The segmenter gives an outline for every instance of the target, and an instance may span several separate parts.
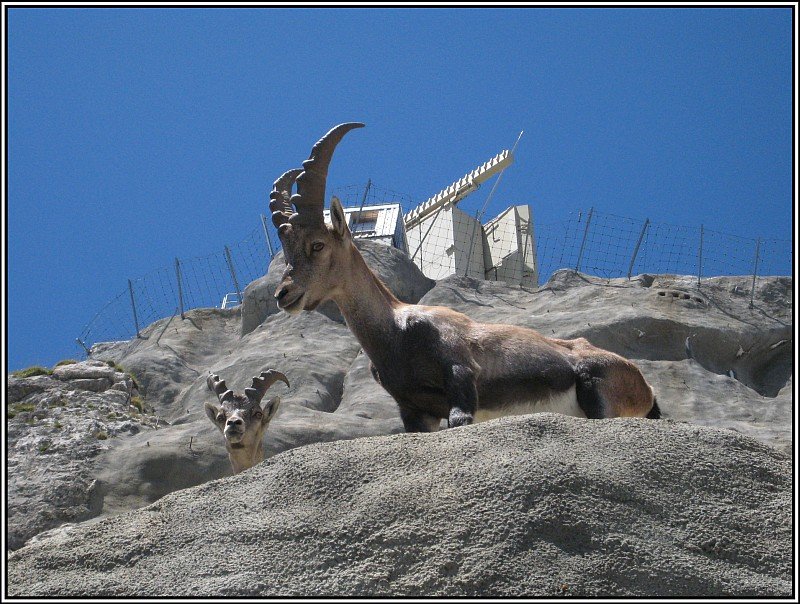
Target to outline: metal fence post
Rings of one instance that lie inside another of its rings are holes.
[[[239,286],[234,267],[230,251],[227,245],[225,245],[224,248],[226,259],[236,290],[239,300],[240,305],[243,301],[243,297]]]
[[[754,304],[754,299],[755,287],[758,269],[759,253],[761,239],[759,238],[756,242],[756,246],[754,263],[753,274],[753,278],[751,292],[751,298],[750,302],[749,307],[752,308]]]
[[[86,345],[80,338],[76,338],[76,342],[83,348],[86,353],[87,357],[91,354],[89,349]]]
[[[371,187],[371,178],[368,178],[368,181],[362,197],[361,203],[358,214],[353,223],[354,225],[359,223],[362,213],[364,205]]]
[[[182,282],[180,264],[179,260],[176,256],[175,261],[176,274],[177,280],[179,300],[179,304],[181,319],[185,319],[184,312],[184,305],[182,289]]]
[[[587,216],[587,220],[583,238],[579,252],[575,270],[579,271],[581,261],[584,249],[585,244],[588,234],[590,224],[593,213],[593,207],[591,207]]]
[[[631,277],[633,267],[644,236],[649,224],[649,219],[646,219],[644,223],[635,247],[632,256],[628,269],[627,278],[630,279]]]
[[[131,303],[136,333],[137,338],[141,338],[138,321],[133,290],[132,283],[130,279],[128,279],[128,283]]]
[[[270,259],[274,258],[274,253],[268,228],[265,215],[261,214],[262,225],[265,235],[269,252],[270,254]]]
[[[700,226],[700,238],[699,242],[698,263],[698,288],[701,284],[702,266],[703,242],[704,232],[704,228],[702,224]]]

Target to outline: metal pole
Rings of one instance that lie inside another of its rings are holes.
[[[487,197],[479,211],[476,211],[475,219],[478,225],[480,225],[487,206],[492,198],[496,189],[502,178],[505,168],[498,175]],[[468,272],[475,238],[475,233],[477,226],[474,222],[472,231],[464,275],[466,276]],[[510,154],[512,157],[525,131],[520,131],[517,139],[511,150]]]
[[[178,258],[176,256],[175,261],[176,273],[178,289],[179,299],[180,314],[182,319],[185,319],[184,312],[184,305],[182,289],[182,280],[181,276],[180,263]]]
[[[700,239],[699,243],[698,264],[698,288],[701,284],[702,266],[703,239],[704,235],[704,228],[702,224],[700,226]]]
[[[91,354],[89,349],[85,344],[80,338],[76,338],[76,342],[83,348],[87,355],[87,358]]]
[[[632,255],[628,270],[627,277],[629,279],[631,278],[632,272],[633,267],[644,236],[649,224],[649,219],[646,219],[641,231],[637,242]]]
[[[266,239],[268,248],[270,255],[270,259],[274,258],[274,253],[271,241],[265,215],[261,213],[261,218],[262,224]]]
[[[753,306],[756,280],[758,269],[759,252],[761,239],[759,238],[756,243],[756,247],[754,263],[753,276],[752,286],[751,293],[751,298],[749,306],[751,309]]]
[[[236,290],[239,299],[240,305],[243,301],[243,297],[239,286],[234,267],[230,251],[227,245],[224,247],[226,258],[228,265]]]
[[[365,189],[361,202],[358,215],[353,224],[358,224],[360,220],[362,211],[366,201],[368,193],[371,187],[371,179],[368,178],[368,182]]]
[[[582,257],[586,240],[587,238],[590,224],[593,213],[593,207],[591,207],[587,216],[587,220],[585,230],[578,257],[575,270],[579,271],[580,264]]]
[[[132,283],[130,279],[128,279],[129,290],[132,308],[137,338],[141,337],[139,329],[138,319],[136,310],[133,290]]]

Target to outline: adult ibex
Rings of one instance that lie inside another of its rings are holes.
[[[332,198],[330,212],[332,226],[325,225],[323,213],[327,171],[335,147],[347,132],[364,124],[347,122],[332,129],[315,144],[302,170],[289,170],[276,181],[270,195],[272,218],[282,242],[286,267],[275,294],[280,308],[290,313],[315,309],[320,303],[333,299],[369,358],[373,377],[396,399],[406,431],[436,431],[444,417],[452,428],[504,415],[549,411],[589,418],[607,418],[623,416],[661,417],[652,390],[635,364],[614,353],[596,347],[583,338],[564,340],[544,337],[532,329],[511,325],[479,323],[449,308],[401,303],[369,268],[355,246],[339,199]],[[296,180],[297,194],[289,195]]]
[[[225,444],[234,473],[238,473],[255,465],[264,460],[263,435],[269,423],[274,416],[280,404],[280,397],[271,398],[262,408],[261,401],[270,387],[279,380],[289,386],[289,381],[283,373],[270,369],[253,378],[251,387],[245,389],[243,394],[228,389],[224,381],[217,375],[209,373],[206,382],[209,389],[217,395],[220,406],[206,401],[205,408],[206,414],[212,422],[222,433],[225,439]]]

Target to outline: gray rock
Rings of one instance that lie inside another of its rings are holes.
[[[96,360],[91,359],[86,361],[58,366],[54,368],[53,373],[54,378],[62,380],[92,380],[103,379],[108,380],[109,384],[113,383],[116,371],[107,364]]]
[[[96,379],[74,379],[70,380],[70,387],[98,393],[108,390],[112,385],[110,379],[106,377]]]
[[[14,597],[279,597],[433,596],[464,597],[789,597],[793,594],[792,459],[736,432],[674,422],[637,419],[581,420],[549,413],[507,418],[432,434],[407,434],[312,445],[287,452],[238,475],[174,493],[145,508],[34,541],[7,557],[8,595]]]
[[[221,374],[230,386],[241,390],[264,368],[280,369],[290,378],[291,388],[276,383],[268,396],[282,396],[281,408],[267,431],[264,446],[267,457],[314,443],[400,433],[403,429],[395,402],[372,378],[364,354],[334,308],[290,316],[268,305],[284,265],[278,257],[264,281],[251,284],[252,299],[236,310],[198,309],[158,321],[143,329],[140,339],[94,345],[88,369],[109,373],[115,385],[99,394],[74,388],[82,376],[62,381],[44,376],[8,381],[9,409],[23,402],[9,426],[9,485],[31,494],[13,500],[16,507],[49,500],[49,474],[23,471],[43,446],[58,472],[74,472],[81,497],[65,502],[65,513],[46,507],[54,520],[27,526],[22,516],[14,516],[8,531],[20,531],[14,547],[39,530],[88,514],[88,491],[93,479],[105,482],[102,515],[135,509],[154,502],[169,493],[231,474],[222,438],[203,413],[203,403],[214,398],[204,385],[208,370]],[[738,431],[785,452],[792,451],[792,280],[782,277],[758,278],[754,308],[749,308],[751,278],[725,277],[704,280],[699,289],[694,278],[671,275],[641,275],[631,279],[602,279],[562,270],[538,290],[454,276],[431,286],[406,257],[378,244],[359,243],[366,258],[402,299],[413,301],[424,292],[423,303],[448,305],[480,321],[508,323],[532,327],[551,337],[583,337],[635,360],[654,386],[664,417]],[[154,415],[131,417],[129,397],[141,395]],[[137,382],[107,366],[112,359],[131,372]],[[83,471],[62,463],[57,454],[81,460]],[[53,438],[51,423],[57,420],[66,426]],[[109,438],[98,442],[95,433],[104,432]]]
[[[7,486],[7,533],[9,550],[17,549],[33,536],[66,523],[81,522],[102,514],[106,486],[96,478],[100,471],[95,464],[99,456],[122,431],[121,426],[136,424],[139,430],[153,430],[147,426],[148,416],[137,413],[132,417],[128,402],[131,392],[80,387],[107,381],[106,378],[61,380],[48,376],[22,379],[11,376],[9,380],[9,391],[27,394],[20,400],[9,402],[7,432],[7,463],[9,468]]]
[[[264,439],[267,456],[311,443],[402,432],[396,402],[370,377],[368,362],[347,327],[324,312],[271,314],[243,337],[239,333],[239,310],[201,309],[157,322],[142,331],[144,337],[103,349],[104,358],[112,358],[136,374],[146,399],[161,419],[171,424],[156,440],[143,431],[102,451],[102,478],[108,482],[105,510],[122,510],[145,505],[172,491],[230,474],[222,439],[203,414],[203,403],[214,398],[204,385],[207,370],[223,375],[230,387],[243,388],[264,368],[280,369],[290,378],[291,388],[277,384],[269,396],[280,395],[283,402]],[[792,446],[791,430],[786,419],[792,404],[791,392],[779,397],[764,396],[742,377],[745,357],[757,357],[756,349],[737,359],[738,343],[757,337],[771,353],[757,365],[781,367],[791,346],[768,348],[785,336],[791,321],[791,289],[783,278],[765,279],[760,289],[769,299],[756,298],[756,309],[749,309],[749,296],[738,297],[730,291],[748,285],[747,278],[707,279],[699,292],[689,277],[643,275],[631,280],[606,280],[561,270],[542,289],[534,290],[459,277],[442,280],[422,298],[423,303],[451,306],[478,320],[526,325],[557,337],[586,337],[595,343],[637,360],[656,390],[664,416],[741,431],[787,452]],[[727,365],[727,357],[740,372],[736,380],[708,368]],[[685,337],[695,333],[694,357],[689,364],[684,353]],[[152,480],[152,468],[161,468],[176,480]],[[767,391],[792,374],[776,372]],[[690,299],[659,294],[685,290]],[[186,453],[191,440],[195,454]]]
[[[7,404],[16,403],[33,394],[42,392],[51,386],[51,381],[49,376],[35,376],[27,378],[15,378],[13,376],[9,378],[7,386]]]

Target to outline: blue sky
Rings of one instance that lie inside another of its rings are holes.
[[[792,9],[450,9],[10,9],[8,13],[8,370],[78,356],[74,339],[91,317],[132,278],[172,264],[176,256],[201,256],[242,238],[258,226],[272,180],[285,169],[299,164],[322,133],[342,121],[364,121],[368,126],[347,136],[332,165],[329,188],[371,181],[421,202],[525,134],[486,214],[490,217],[511,203],[531,203],[537,224],[563,220],[569,211],[593,206],[599,211],[656,223],[698,225],[746,237],[792,238]],[[486,200],[487,187],[467,199],[462,208],[472,213]]]

